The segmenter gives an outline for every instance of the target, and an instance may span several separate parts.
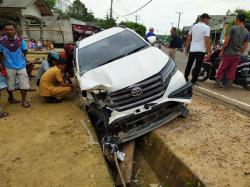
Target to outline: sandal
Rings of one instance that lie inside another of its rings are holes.
[[[20,101],[15,99],[16,98],[11,98],[13,99],[8,99],[9,103],[13,104],[22,103]]]
[[[8,116],[10,114],[6,112],[0,112],[0,118],[3,118]]]
[[[25,109],[26,108],[30,107],[30,105],[28,101],[24,101],[23,103],[22,101],[22,105]]]

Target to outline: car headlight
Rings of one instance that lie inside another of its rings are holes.
[[[167,63],[163,68],[160,73],[161,73],[164,84],[166,84],[164,83],[168,84],[172,76],[176,73],[177,69],[177,67],[174,61],[169,57],[169,61]]]

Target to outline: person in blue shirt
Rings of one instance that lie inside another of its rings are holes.
[[[150,27],[149,30],[148,34],[147,32],[145,39],[146,37],[146,39],[151,36],[155,36],[154,32],[154,28],[152,27]]]
[[[9,91],[11,95],[12,93],[15,89],[16,80],[17,78],[22,98],[21,102],[23,107],[25,108],[30,107],[30,105],[26,97],[28,88],[29,89],[30,88],[28,75],[26,69],[26,64],[25,57],[27,53],[28,49],[26,44],[24,40],[20,38],[16,35],[16,26],[12,23],[6,23],[3,25],[3,29],[5,34],[0,40],[0,62],[3,59],[5,70],[6,68],[7,76],[7,81],[8,91]]]
[[[0,67],[0,93],[1,91],[1,90],[6,88],[7,87],[5,78],[3,76],[1,72],[1,65]],[[0,104],[0,118],[1,118],[5,117],[9,115],[9,113],[3,111],[2,107],[1,106]],[[1,92],[0,94],[1,96]]]

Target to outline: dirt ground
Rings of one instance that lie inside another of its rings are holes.
[[[174,152],[180,158],[192,169],[207,186],[215,187],[216,186],[220,187],[224,186],[231,187],[250,187],[250,117],[237,112],[227,107],[217,104],[216,101],[206,99],[199,96],[194,96],[192,102],[189,106],[190,114],[187,119],[178,118],[174,120],[168,125],[166,125],[156,130],[156,132]]]
[[[0,119],[0,186],[25,186],[29,187],[40,186],[78,186],[85,187],[113,186],[112,180],[110,176],[99,145],[88,122],[87,116],[77,107],[72,97],[66,98],[65,102],[58,104],[47,104],[43,99],[39,97],[37,92],[29,92],[29,96],[31,108],[26,109],[22,108],[20,104],[11,105],[7,103],[6,91],[2,91],[1,103],[6,111],[10,113],[9,117],[4,119]],[[19,92],[14,93],[19,100],[20,98]]]

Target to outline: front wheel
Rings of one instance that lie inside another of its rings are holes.
[[[198,77],[198,81],[201,82],[206,81],[209,77],[209,71],[206,67],[202,67]]]
[[[78,107],[82,110],[86,109],[85,108],[84,99],[81,93],[81,91],[79,85],[78,86],[77,81],[75,78],[74,85],[74,93],[75,101]]]

